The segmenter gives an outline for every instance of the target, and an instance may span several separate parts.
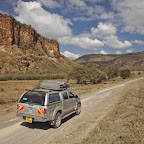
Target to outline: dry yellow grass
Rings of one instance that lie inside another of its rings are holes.
[[[143,144],[144,142],[144,125],[143,121],[144,115],[143,111],[144,107],[144,80],[142,80],[131,86],[129,90],[122,96],[120,101],[117,104],[112,112],[104,118],[90,134],[87,138],[82,141],[82,144]]]

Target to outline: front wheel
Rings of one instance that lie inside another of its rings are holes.
[[[56,128],[58,128],[61,124],[62,117],[60,113],[57,113],[55,117],[54,123],[53,127]]]
[[[79,115],[81,112],[81,104],[79,104],[81,103],[77,104],[76,114]]]

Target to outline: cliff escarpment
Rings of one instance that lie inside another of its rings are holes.
[[[55,40],[50,40],[44,37],[37,33],[37,31],[33,29],[30,25],[22,24],[16,20],[11,16],[3,15],[5,14],[0,14],[0,46],[5,45],[7,46],[14,45],[14,44],[19,48],[25,53],[34,53],[40,55],[44,55],[44,52],[47,56],[51,57],[54,57],[58,58],[60,56],[59,47],[59,43]]]
[[[0,13],[0,74],[7,74],[28,73],[32,73],[30,74],[39,73],[61,73],[65,72],[71,67],[72,67],[73,63],[65,57],[60,54],[58,41],[49,39],[44,37],[37,33],[37,31],[29,25],[23,24],[16,20],[14,17],[3,14]]]

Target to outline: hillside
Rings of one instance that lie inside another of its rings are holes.
[[[31,74],[41,74],[50,73],[55,74],[66,73],[74,64],[68,59],[62,55],[60,54],[58,41],[49,39],[44,37],[37,33],[38,32],[29,25],[23,24],[22,24],[11,16],[6,15],[0,13],[0,74],[24,74],[22,73]]]
[[[100,66],[107,67],[111,65],[112,66],[116,66],[122,68],[128,68],[132,70],[144,70],[144,52],[136,52],[138,53],[133,53],[120,55],[108,54],[109,55],[95,54],[85,55],[78,58],[79,59],[74,60],[75,63],[81,64],[94,63],[98,64]]]

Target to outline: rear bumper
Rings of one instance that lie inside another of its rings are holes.
[[[26,117],[32,118],[32,121],[35,122],[45,122],[50,121],[50,119],[46,117],[42,117],[31,115],[20,113],[16,113],[16,116],[19,117],[23,118],[25,121]]]

